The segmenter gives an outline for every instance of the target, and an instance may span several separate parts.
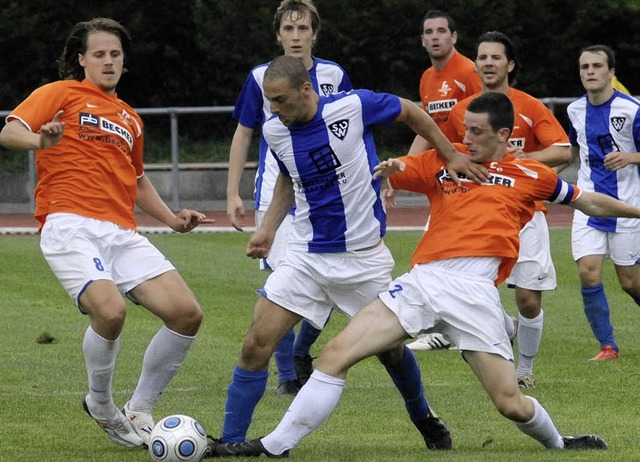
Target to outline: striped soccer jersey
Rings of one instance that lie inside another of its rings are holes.
[[[580,188],[586,191],[594,191],[606,194],[634,206],[640,206],[640,166],[631,164],[617,171],[608,170],[604,166],[604,157],[610,152],[640,152],[640,101],[615,90],[613,96],[604,104],[597,106],[592,105],[585,94],[569,105],[567,110],[571,125],[569,134],[572,146],[579,147],[580,163],[577,183]],[[640,228],[640,220],[628,218],[608,218],[588,217],[587,224],[592,227],[607,232],[637,232]],[[575,214],[583,213],[576,209]]]
[[[291,177],[294,189],[296,209],[289,243],[290,247],[316,253],[331,253],[362,249],[376,244],[385,233],[386,217],[380,198],[380,179],[372,180],[373,168],[378,162],[372,131],[373,124],[389,124],[399,116],[401,109],[400,99],[393,95],[362,90],[354,90],[350,92],[320,97],[317,112],[309,122],[286,127],[277,117],[273,117],[263,124],[263,133],[268,144],[274,152],[282,172]]]
[[[579,189],[559,178],[553,170],[532,159],[517,159],[508,153],[501,161],[488,162],[484,164],[491,174],[490,184],[477,184],[464,178],[461,187],[456,186],[449,176],[444,163],[433,149],[418,155],[398,158],[406,164],[406,170],[390,177],[392,188],[426,194],[431,205],[429,227],[421,239],[412,257],[411,265],[459,257],[498,257],[502,259],[498,272],[497,285],[507,278],[518,258],[520,229],[531,219],[535,210],[535,201],[544,200],[566,204],[580,197]],[[456,148],[463,152],[467,151],[466,147],[458,144]]]
[[[270,105],[264,94],[262,86],[263,77],[269,63],[265,63],[257,66],[251,71],[243,86],[234,109],[233,116],[243,126],[254,129],[260,126],[271,117]],[[272,199],[276,179],[278,175],[279,169],[272,155],[268,153],[268,145],[261,133],[260,137],[258,159],[259,161],[255,179],[254,198],[256,210],[266,211]],[[346,73],[337,63],[313,57],[313,67],[309,70],[312,86],[319,95],[326,95],[338,92],[351,90],[352,86]]]

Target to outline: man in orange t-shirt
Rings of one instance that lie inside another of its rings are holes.
[[[81,312],[91,319],[82,344],[89,384],[82,406],[114,442],[129,447],[141,447],[148,443],[154,424],[152,410],[164,389],[180,367],[198,331],[203,315],[200,306],[182,278],[162,253],[136,231],[134,205],[178,232],[186,232],[209,220],[201,213],[186,209],[174,214],[161,199],[143,170],[143,122],[133,109],[117,97],[116,90],[130,46],[129,33],[120,23],[107,18],[97,18],[76,24],[67,40],[59,65],[61,80],[38,88],[9,115],[0,135],[0,144],[13,150],[35,150],[38,184],[35,193],[37,207],[35,215],[40,224],[41,248],[46,261]],[[144,356],[140,378],[131,398],[121,409],[113,402],[112,381],[127,309],[122,294],[162,319],[164,325],[151,341]]]
[[[569,162],[571,154],[568,136],[558,121],[543,103],[526,93],[509,86],[509,82],[514,80],[518,69],[518,62],[514,47],[507,36],[499,32],[487,32],[478,39],[476,65],[483,82],[482,94],[493,90],[506,94],[513,103],[515,110],[515,124],[510,138],[511,150],[518,157],[532,158],[552,167]],[[519,356],[517,370],[518,382],[522,388],[534,388],[533,364],[540,346],[543,327],[542,292],[556,288],[556,274],[551,255],[548,227],[545,216],[546,212],[543,202],[536,202],[536,211],[531,221],[523,228],[520,238],[522,242],[519,259],[507,281],[508,286],[515,287],[515,297],[519,312],[519,318],[517,335]],[[461,142],[465,134],[464,115],[469,104],[478,94],[462,101],[452,109],[449,119],[442,132],[453,142]]]
[[[464,178],[457,185],[436,150],[385,161],[374,167],[375,175],[389,177],[393,187],[427,195],[431,205],[431,222],[414,253],[410,271],[396,278],[378,298],[358,312],[349,323],[324,349],[308,382],[300,391],[274,431],[262,438],[242,443],[224,445],[228,455],[245,456],[284,456],[303,438],[323,423],[337,406],[345,386],[348,369],[362,360],[387,350],[420,333],[439,329],[457,343],[465,361],[476,375],[498,411],[524,433],[550,449],[607,449],[607,443],[595,434],[570,437],[561,435],[544,407],[534,398],[523,394],[516,381],[512,349],[504,323],[504,313],[497,286],[507,276],[518,257],[519,231],[535,212],[535,200],[548,200],[570,206],[592,214],[640,217],[640,209],[599,193],[585,192],[559,178],[553,170],[532,159],[518,159],[507,151],[507,144],[514,121],[513,105],[503,93],[489,92],[478,97],[469,105],[465,119],[467,130],[464,142],[471,160],[484,165],[491,175],[487,184],[476,184]]]

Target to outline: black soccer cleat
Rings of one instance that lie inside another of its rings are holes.
[[[260,439],[255,439],[250,441],[239,443],[224,443],[217,439],[207,435],[207,448],[202,459],[211,458],[234,457],[258,457],[263,456],[271,458],[288,458],[289,454],[288,450],[279,455],[272,454],[267,451],[262,444]]]
[[[298,380],[290,380],[282,383],[278,385],[276,392],[278,396],[296,396],[302,386]]]
[[[606,450],[608,446],[604,439],[596,435],[582,435],[574,437],[562,437],[564,444],[564,449],[573,450],[588,450],[593,449],[602,450]]]
[[[305,355],[304,357],[294,356],[294,363],[295,369],[299,383],[303,386],[308,381],[310,376],[313,372],[314,368],[312,363],[314,358],[309,355]]]
[[[451,432],[449,429],[439,417],[430,412],[425,418],[413,421],[414,425],[416,426],[422,435],[428,449],[435,450],[452,450],[452,439]]]

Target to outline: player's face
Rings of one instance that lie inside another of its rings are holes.
[[[308,13],[300,14],[297,12],[293,12],[288,16],[284,17],[277,33],[277,40],[282,46],[285,55],[292,56],[302,60],[304,64],[310,67],[313,44],[317,34],[313,31],[310,17]]]
[[[500,150],[500,144],[506,142],[506,138],[500,133],[494,132],[490,124],[488,113],[474,113],[467,110],[464,120],[464,125],[466,130],[463,142],[468,148],[470,157],[472,161],[480,163],[495,160],[499,160],[504,152],[504,150]]]
[[[508,73],[512,70],[515,65],[514,61],[507,59],[505,47],[502,43],[494,42],[483,42],[479,44],[477,57],[475,62],[477,71],[480,76],[484,86],[488,89],[493,90],[505,85],[508,86]]]
[[[308,115],[309,108],[307,107],[304,93],[310,88],[310,84],[305,84],[302,89],[294,89],[287,78],[279,78],[271,80],[264,81],[263,85],[265,97],[269,100],[271,113],[276,115],[285,126],[289,126],[296,123],[302,123],[309,120]]]
[[[452,33],[449,29],[447,18],[430,18],[425,20],[423,25],[422,44],[431,58],[439,58],[446,57],[452,50],[457,40],[457,32]]]
[[[80,65],[84,67],[86,79],[107,93],[111,94],[115,92],[116,87],[122,74],[124,62],[124,55],[120,40],[116,35],[106,32],[99,31],[91,33],[87,37],[87,49],[85,53],[78,56]]]
[[[613,69],[609,68],[605,52],[583,52],[579,59],[579,72],[581,81],[585,89],[589,92],[599,92],[611,87],[611,80],[613,77]]]

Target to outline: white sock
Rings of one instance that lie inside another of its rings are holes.
[[[519,315],[518,340],[518,347],[519,359],[517,369],[517,376],[524,375],[533,374],[533,364],[536,356],[539,350],[542,336],[544,312],[542,310],[539,315],[532,319],[527,318]]]
[[[141,374],[137,385],[128,406],[134,411],[150,413],[165,388],[177,372],[185,358],[187,353],[195,338],[179,334],[163,326],[156,334],[147,347],[143,360]]]
[[[113,341],[107,340],[96,333],[89,324],[85,332],[82,347],[88,376],[90,408],[94,416],[100,418],[106,418],[110,416],[115,406],[112,395],[112,381],[114,373],[115,365],[119,350],[120,345],[119,338]]]
[[[547,448],[559,449],[565,447],[562,438],[546,410],[542,407],[536,399],[530,396],[524,396],[533,402],[535,408],[533,417],[528,422],[522,423],[516,423],[517,428],[524,433],[538,441]]]
[[[300,440],[315,429],[328,418],[338,404],[345,384],[345,380],[328,375],[316,369],[294,399],[281,421],[273,432],[261,439],[262,444],[269,453],[280,456],[285,450],[295,447]]]

